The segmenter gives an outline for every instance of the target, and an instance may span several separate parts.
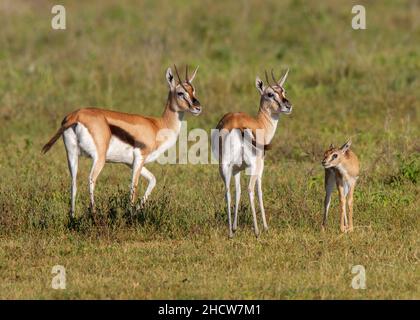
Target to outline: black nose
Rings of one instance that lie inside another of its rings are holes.
[[[200,104],[199,100],[194,97],[193,97],[192,101],[194,106],[200,106]]]
[[[283,101],[283,102],[287,109],[290,109],[292,107],[290,101],[288,99],[284,98]]]

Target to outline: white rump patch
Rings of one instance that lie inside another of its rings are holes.
[[[81,123],[77,123],[75,130],[78,142],[79,147],[82,155],[90,157],[94,159],[98,158],[97,157],[97,150],[93,138],[86,127],[82,124]]]

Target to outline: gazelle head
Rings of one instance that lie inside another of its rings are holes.
[[[322,165],[326,168],[330,168],[335,167],[341,163],[345,156],[351,145],[351,141],[349,139],[344,145],[339,148],[336,148],[332,143],[329,148],[329,149],[325,151],[324,155],[324,159],[322,161]]]
[[[168,68],[166,72],[166,78],[169,85],[170,91],[170,98],[172,105],[176,112],[183,112],[188,111],[196,116],[200,114],[202,110],[201,104],[195,95],[195,89],[192,83],[196,75],[198,68],[196,68],[191,77],[189,77],[188,72],[188,66],[186,66],[185,81],[182,81],[180,77],[176,66],[174,64],[175,71],[177,76],[178,82],[176,82],[173,74],[171,68]]]
[[[263,81],[257,76],[256,81],[256,87],[261,95],[260,106],[266,109],[272,114],[277,114],[281,113],[290,114],[292,110],[292,105],[290,101],[286,98],[286,92],[283,86],[287,78],[289,69],[278,82],[275,78],[273,70],[272,69],[271,74],[274,84],[270,84],[266,70],[265,74],[267,85],[265,87]]]

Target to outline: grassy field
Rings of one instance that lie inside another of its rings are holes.
[[[3,0],[0,4],[0,218],[0,298],[74,299],[81,298],[162,298],[367,299],[420,299],[419,237],[420,123],[419,119],[420,51],[420,7],[417,1],[278,1],[138,1],[62,1],[67,11],[67,30],[57,32],[50,27],[52,1],[21,1]],[[286,88],[294,107],[292,115],[282,118],[267,159],[263,181],[265,203],[270,230],[258,239],[254,237],[247,194],[243,192],[238,233],[233,240],[228,240],[222,181],[216,165],[151,165],[147,167],[157,176],[157,185],[146,208],[130,219],[128,201],[130,170],[123,165],[107,165],[99,178],[95,195],[101,218],[94,222],[89,218],[87,180],[91,160],[81,159],[76,223],[69,224],[68,218],[70,181],[63,144],[60,140],[46,156],[40,154],[41,147],[54,133],[65,114],[81,106],[98,106],[120,111],[158,116],[162,112],[167,94],[164,70],[174,63],[201,67],[194,83],[205,111],[198,117],[187,117],[188,128],[212,129],[224,113],[239,110],[255,114],[260,99],[254,85],[255,76],[273,67],[278,73],[287,67],[291,69]],[[355,195],[355,232],[343,235],[339,231],[338,199],[334,194],[327,233],[321,233],[323,190],[323,170],[320,164],[323,151],[330,143],[343,144],[349,136],[353,141],[353,149],[361,160],[362,169]],[[367,30],[351,29],[352,4],[365,4],[367,13]],[[64,265],[67,272],[67,289],[58,291],[51,288],[53,265]],[[366,290],[356,290],[351,287],[353,265],[363,265],[366,270]]]

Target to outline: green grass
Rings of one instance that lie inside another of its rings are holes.
[[[295,299],[300,298],[419,299],[419,170],[420,146],[419,95],[420,45],[419,6],[411,1],[264,1],[172,1],[170,5],[162,1],[125,1],[63,2],[67,10],[67,31],[53,31],[50,26],[52,1],[6,1],[0,7],[0,193],[0,298],[238,298]],[[100,106],[115,110],[150,115],[161,115],[167,93],[164,71],[172,64],[201,65],[196,80],[197,95],[205,109],[200,117],[187,117],[189,128],[212,129],[224,113],[238,110],[255,113],[258,107],[258,95],[254,85],[256,75],[263,76],[264,69],[291,69],[286,88],[294,107],[292,115],[282,118],[266,161],[263,189],[270,230],[258,239],[254,238],[247,194],[243,192],[238,232],[233,240],[228,240],[222,183],[216,165],[167,165],[151,164],[148,168],[156,175],[158,183],[146,208],[131,217],[128,202],[130,170],[123,165],[106,165],[95,191],[100,218],[93,222],[88,213],[87,177],[91,161],[84,159],[80,164],[76,222],[68,223],[69,179],[64,148],[60,140],[46,156],[40,154],[41,147],[55,131],[64,115],[81,106]],[[339,231],[337,196],[333,200],[327,233],[320,233],[323,192],[323,171],[320,165],[323,150],[331,143],[342,143],[351,136],[354,150],[361,160],[362,170],[355,196],[355,232],[343,235]],[[367,30],[356,31],[351,28],[352,4],[365,4],[367,12]],[[67,290],[51,289],[51,268],[59,263],[67,269]],[[351,289],[351,266],[359,264],[366,268],[366,290]]]

